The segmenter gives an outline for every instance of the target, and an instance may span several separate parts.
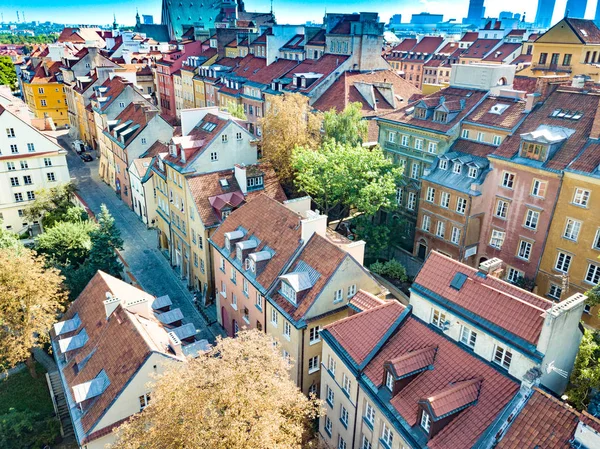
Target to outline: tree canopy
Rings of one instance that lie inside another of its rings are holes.
[[[82,219],[88,218],[82,208],[77,208],[72,202],[73,196],[76,191],[76,186],[72,183],[67,183],[47,189],[43,189],[36,191],[35,200],[25,210],[25,216],[31,221],[37,220],[42,216],[42,225],[49,228],[59,221],[71,221],[78,216]],[[71,210],[75,207],[75,211]]]
[[[323,143],[317,151],[304,147],[298,147],[293,154],[292,165],[296,173],[295,184],[298,190],[311,196],[322,212],[332,218],[336,217],[345,218],[352,209],[360,214],[373,215],[382,208],[390,208],[394,202],[396,187],[401,175],[401,170],[394,166],[393,162],[386,158],[380,148],[371,149],[337,142],[332,139]]]
[[[293,93],[273,97],[269,107],[260,123],[262,127],[262,149],[263,155],[272,165],[282,183],[287,185],[292,181],[293,173],[291,162],[293,150],[298,146],[308,149],[316,149],[321,142],[321,128],[322,118],[320,113],[314,113],[311,109],[305,96]]]
[[[335,109],[325,112],[323,122],[323,127],[325,131],[325,136],[343,144],[356,145],[360,145],[366,140],[368,131],[368,122],[364,120],[361,111],[363,105],[359,102],[355,102],[347,105],[343,111],[338,113]]]
[[[14,65],[10,57],[6,56],[0,56],[0,85],[6,85],[10,86],[11,90],[16,90],[17,86],[17,76]]]
[[[596,332],[586,329],[583,336],[571,375],[569,385],[566,392],[569,402],[575,406],[578,410],[585,410],[595,394],[597,395],[600,388],[600,335]]]
[[[111,449],[161,449],[165,448],[198,449],[255,449],[264,448],[279,449],[311,447],[312,432],[311,423],[321,412],[319,401],[307,398],[297,388],[289,376],[290,363],[283,359],[278,348],[274,347],[272,338],[260,331],[240,331],[236,338],[217,339],[217,343],[209,353],[182,365],[171,365],[156,382],[149,405],[139,414],[120,427],[117,441],[112,445]]]
[[[116,251],[123,249],[123,241],[119,230],[115,224],[114,219],[104,204],[101,204],[101,213],[96,216],[98,225],[90,234],[92,246],[86,264],[93,275],[96,271],[101,270],[115,277],[119,277],[123,267],[118,258]]]
[[[81,221],[77,222],[58,222],[35,238],[35,248],[38,252],[47,256],[48,260],[60,264],[78,266],[85,262],[89,255],[92,247],[91,233],[97,228],[96,224],[90,221]]]
[[[43,257],[28,249],[22,248],[18,251],[7,249],[0,250],[0,366],[5,369],[11,368],[20,362],[27,360],[32,376],[36,376],[31,350],[48,340],[48,332],[52,324],[56,321],[57,313],[62,310],[67,294],[63,290],[63,278],[56,269],[48,267]]]

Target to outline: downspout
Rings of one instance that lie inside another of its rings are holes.
[[[459,262],[463,262],[464,260],[465,246],[466,237],[468,230],[469,221],[472,207],[473,197],[470,193],[469,196],[469,204],[468,211],[466,215],[465,227],[463,235],[461,237],[461,245],[459,249]]]
[[[299,377],[299,381],[301,392],[303,389],[303,377],[304,371],[303,367],[304,361],[305,336],[306,327],[304,328],[303,328],[301,332],[302,336],[301,341],[301,358],[300,362],[298,366],[300,370]]]
[[[357,426],[358,425],[357,421],[358,417],[359,405],[358,401],[359,393],[360,388],[358,380],[358,375],[357,377],[357,386],[356,384],[357,389],[355,402],[356,406],[355,407],[354,426],[354,430],[352,438],[352,446],[350,447],[354,448],[355,446]]]

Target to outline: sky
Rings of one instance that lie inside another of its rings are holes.
[[[103,25],[112,23],[114,13],[119,24],[131,25],[135,23],[136,6],[140,13],[154,15],[155,24],[160,22],[161,0],[83,0],[56,2],[45,0],[28,0],[24,4],[22,0],[0,0],[0,10],[5,22],[16,21],[16,11],[23,12],[27,21],[36,20],[43,22],[47,21],[70,24],[90,24]],[[305,0],[273,0],[273,7],[278,23],[302,24],[308,21],[321,22],[325,11],[330,12],[348,13],[364,11],[378,11],[381,21],[387,22],[393,14],[402,14],[402,22],[409,22],[412,14],[421,12],[442,13],[445,20],[453,18],[460,22],[467,14],[469,0],[381,0],[374,4],[369,0],[327,0],[323,1]],[[486,16],[496,18],[501,11],[525,12],[528,21],[533,21],[537,6],[537,0],[485,0]],[[270,0],[245,0],[246,11],[268,11],[270,7]],[[564,16],[566,0],[556,0],[553,24]],[[588,0],[586,18],[594,18],[597,0]]]

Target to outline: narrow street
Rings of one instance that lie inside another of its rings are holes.
[[[192,322],[196,327],[198,339],[206,339],[212,343],[217,335],[223,335],[222,329],[216,322],[209,327],[203,317],[195,308],[192,301],[192,295],[185,284],[171,268],[170,264],[157,248],[157,232],[149,229],[126,204],[121,201],[113,190],[100,179],[98,173],[98,158],[91,162],[83,162],[72,148],[71,141],[68,136],[64,135],[57,140],[68,152],[67,158],[71,176],[77,186],[79,194],[93,212],[98,213],[102,204],[106,205],[121,232],[124,243],[124,249],[121,254],[130,270],[144,290],[156,296],[169,295],[173,303],[173,307],[179,307],[185,317],[186,322]],[[96,158],[97,152],[92,150],[91,154]]]

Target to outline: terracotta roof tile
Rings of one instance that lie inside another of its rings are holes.
[[[378,115],[380,119],[393,121],[408,124],[421,128],[433,130],[442,132],[446,132],[451,129],[465,117],[487,94],[487,92],[476,90],[449,87],[419,99],[397,111]],[[448,123],[435,122],[430,119],[421,119],[414,116],[412,108],[422,101],[432,108],[438,105],[442,96],[444,97],[445,101],[457,101],[464,100],[464,108]]]
[[[241,190],[234,175],[234,170],[225,170],[223,171],[197,175],[185,178],[204,226],[209,227],[221,223],[221,216],[210,203],[209,198],[222,194]],[[248,201],[261,194],[264,194],[277,201],[282,202],[287,199],[273,169],[265,163],[256,165],[264,175],[263,185],[265,189],[249,192],[247,196]],[[224,187],[218,182],[222,179],[226,179],[229,187]]]
[[[326,32],[324,29],[320,29],[306,44],[306,45],[319,46],[325,45],[325,36]]]
[[[537,345],[543,324],[545,311],[552,307],[552,302],[490,275],[484,277],[477,274],[478,270],[454,260],[435,251],[432,251],[415,279],[413,287],[421,291],[420,287],[424,288],[428,294],[436,295],[462,308],[518,337],[522,338],[533,345]],[[450,285],[458,273],[462,273],[466,278],[464,283],[458,290]]]
[[[379,298],[375,296],[370,293],[363,290],[359,290],[351,299],[348,303],[361,311],[369,310],[376,307],[386,303],[386,301]]]
[[[460,42],[475,42],[478,38],[478,32],[466,32],[462,37],[460,40]]]
[[[438,347],[432,369],[422,371],[388,402],[411,427],[418,424],[420,404],[429,398],[433,398],[441,413],[459,404],[464,404],[473,397],[471,380],[479,378],[481,383],[477,401],[463,410],[426,444],[432,449],[462,449],[471,447],[487,429],[519,390],[519,385],[510,378],[411,316],[406,317],[399,325],[398,329],[383,343],[382,338],[406,308],[394,300],[385,304],[339,321],[324,328],[359,365],[377,345],[383,345],[364,369],[364,373],[378,389],[383,388],[384,366],[387,361],[394,360],[412,352],[427,348]]]
[[[524,100],[502,97],[488,97],[481,102],[465,119],[466,122],[472,122],[477,124],[498,127],[511,130],[524,118],[525,102]],[[507,105],[508,107],[499,114],[495,112],[499,107],[502,108]]]
[[[570,25],[573,30],[577,35],[581,41],[587,44],[600,44],[600,30],[593,20],[589,20],[572,18],[565,17],[564,20]]]
[[[471,404],[478,399],[480,387],[483,379],[480,377],[473,379],[464,381],[460,381],[447,388],[441,390],[426,398],[425,402],[427,402],[433,412],[434,419],[442,417],[452,412]]]
[[[393,368],[395,375],[399,378],[419,371],[433,365],[438,347],[436,346],[430,346],[409,352],[389,361],[389,365]]]
[[[504,435],[494,448],[499,449],[521,449],[525,448],[558,449],[570,449],[574,447],[570,443],[574,436],[578,423],[581,421],[598,431],[600,427],[600,421],[585,413],[581,413],[537,388],[526,405],[512,423]]]
[[[465,52],[461,54],[461,58],[473,58],[482,59],[496,47],[501,41],[497,39],[477,39]]]
[[[435,53],[438,48],[443,44],[444,38],[440,37],[430,36],[424,36],[418,43],[410,52],[425,54],[431,54]]]
[[[330,54],[325,54],[317,60],[306,59],[288,73],[289,78],[296,74],[311,72],[317,73],[322,75],[321,78],[316,81],[306,88],[295,87],[291,83],[284,88],[289,91],[308,92],[312,91],[316,87],[342,64],[347,60],[349,56]]]
[[[535,93],[537,86],[537,78],[532,77],[520,76],[515,76],[513,83],[513,89],[521,91],[524,91],[528,93]]]
[[[599,176],[600,162],[600,141],[594,140],[596,141],[589,141],[587,145],[580,155],[569,164],[567,168],[568,171],[574,171],[588,173],[595,173]]]
[[[260,194],[251,200],[245,206],[233,211],[214,233],[211,239],[219,248],[224,248],[224,233],[238,230],[240,226],[247,230],[247,236],[255,236],[262,242],[257,248],[257,252],[266,247],[271,248],[274,252],[273,256],[266,264],[264,269],[256,277],[258,282],[265,288],[269,288],[273,283],[301,244],[300,215],[292,211],[282,204],[264,194]]]
[[[485,57],[482,62],[503,62],[507,60],[505,59],[516,51],[521,47],[521,43],[504,43],[498,47],[492,52]]]
[[[541,125],[564,127],[575,131],[542,166],[556,170],[562,170],[577,157],[586,144],[592,128],[597,109],[600,105],[600,95],[594,92],[590,93],[564,90],[559,89],[550,94],[544,103],[533,111],[519,127],[516,133],[504,140],[494,155],[510,159],[518,155],[521,141],[520,135],[534,131]],[[579,120],[551,117],[551,113],[557,109],[580,111],[583,115]]]
[[[392,49],[392,52],[406,52],[410,51],[414,48],[417,43],[417,39],[413,38],[404,38],[403,41]]]

